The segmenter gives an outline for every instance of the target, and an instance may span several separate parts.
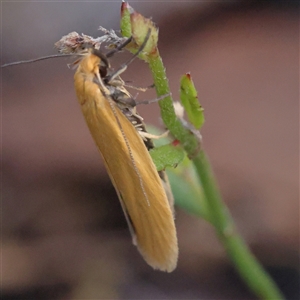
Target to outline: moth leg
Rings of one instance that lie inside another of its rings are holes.
[[[166,98],[167,97],[171,96],[171,93],[170,93],[163,95],[157,98],[151,100],[147,100],[139,102],[136,103],[136,105],[146,104],[150,104],[156,102],[157,102]]]
[[[102,91],[105,95],[105,96],[109,95],[109,91],[108,89],[104,84],[101,78],[99,71],[95,73],[97,80],[98,78],[98,83],[102,89]]]
[[[154,87],[154,84],[153,84],[149,86],[144,88],[142,87],[138,87],[131,85],[130,85],[125,82],[124,82],[123,86],[125,86],[125,87],[133,89],[138,91],[145,92],[149,89]]]
[[[146,139],[158,139],[163,138],[168,136],[169,132],[169,130],[165,131],[164,133],[160,135],[155,135],[144,131],[140,131],[137,127],[137,130],[140,135],[143,139],[143,140]]]

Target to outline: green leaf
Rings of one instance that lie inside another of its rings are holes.
[[[185,153],[183,149],[181,147],[175,146],[172,144],[166,144],[168,145],[161,146],[153,149],[149,152],[154,163],[158,171],[164,170],[167,167],[175,167],[184,159]]]
[[[209,217],[206,204],[201,184],[199,185],[197,176],[193,165],[184,153],[183,161],[182,158],[181,153],[179,153],[179,159],[176,160],[176,153],[174,153],[175,159],[169,164],[176,163],[176,168],[168,168],[166,169],[176,204],[188,213],[192,214],[205,219],[209,221]],[[164,159],[162,155],[168,155],[167,149],[164,154],[160,154],[159,151],[164,151],[165,146],[172,147],[176,151],[181,150],[181,147],[170,145],[162,146],[170,142],[169,136],[164,138],[152,140],[157,148],[150,151],[151,156],[156,166],[161,170],[166,167],[165,157]],[[158,130],[155,126],[148,125],[147,128],[151,133],[157,135],[161,134],[161,130]],[[154,150],[155,155],[151,154]],[[163,150],[155,150],[161,148]],[[158,160],[156,157],[157,154]]]
[[[186,156],[182,163],[175,169],[167,169],[167,173],[174,197],[175,200],[175,204],[188,213],[204,219],[210,222],[210,217],[208,212],[207,205],[203,190],[201,185],[199,185],[197,176],[192,164],[190,160]]]
[[[180,96],[181,102],[185,109],[189,120],[195,127],[195,128],[199,129],[203,124],[205,120],[204,117],[203,109],[198,100],[197,93],[193,82],[190,74],[188,73],[183,76],[182,75],[180,86]]]

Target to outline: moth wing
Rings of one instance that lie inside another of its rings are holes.
[[[112,100],[105,98],[96,83],[81,78],[79,72],[75,73],[75,84],[77,96],[79,101],[88,126],[93,137],[104,160],[107,170],[117,192],[130,227],[133,234],[133,240],[136,244],[140,252],[148,264],[157,269],[170,272],[174,270],[177,263],[178,253],[178,249],[175,225],[169,203],[157,171],[147,150],[141,138],[134,127],[116,106],[113,112],[111,105],[114,104]],[[142,181],[144,188],[142,188],[140,180]],[[135,168],[132,159],[133,159],[136,167]]]

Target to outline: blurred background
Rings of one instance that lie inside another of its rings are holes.
[[[177,269],[171,275],[154,271],[145,263],[132,243],[120,205],[80,111],[73,87],[73,71],[67,68],[68,59],[63,58],[2,69],[2,259],[2,299],[250,299],[255,299],[236,274],[212,228],[208,223],[177,208],[176,224],[178,232],[180,255]],[[299,1],[250,1],[148,2],[140,1],[130,3],[135,9],[156,22],[160,30],[159,48],[166,67],[173,96],[178,100],[179,80],[182,74],[191,72],[201,103],[205,110],[206,122],[202,131],[204,147],[210,158],[220,186],[221,192],[236,222],[240,232],[258,258],[276,281],[288,299],[299,299]],[[1,64],[55,54],[54,43],[67,33],[75,31],[96,37],[100,35],[98,26],[118,30],[121,2],[2,2],[2,47]],[[138,86],[148,86],[152,84],[150,72],[142,61],[135,60],[122,77]],[[139,109],[147,123],[161,126],[157,105],[153,104]],[[113,57],[112,64],[116,68],[130,56],[127,52]],[[154,90],[138,95],[139,100],[155,98]]]

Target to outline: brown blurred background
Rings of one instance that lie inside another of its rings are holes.
[[[211,226],[204,221],[177,209],[177,223],[180,252],[178,268],[171,274],[156,272],[146,265],[133,245],[117,198],[83,119],[73,88],[73,71],[67,68],[68,59],[56,59],[3,69],[2,74],[2,272],[3,299],[242,299],[255,299],[236,275]],[[298,299],[299,294],[299,5],[297,1],[270,1],[196,2],[140,2],[130,4],[145,16],[152,16],[160,29],[159,48],[164,61],[174,97],[178,99],[179,77],[186,72],[191,72],[206,114],[206,122],[202,132],[205,150],[210,157],[224,197],[241,233],[253,251],[279,284],[288,299]],[[73,31],[98,37],[97,27],[118,29],[120,2],[26,2],[2,2],[2,51],[1,64],[56,53],[52,46],[61,36]],[[135,61],[124,75],[123,79],[133,81],[136,86],[147,86],[152,83],[150,74],[144,62]],[[160,126],[158,106],[154,104],[140,109],[147,122]],[[112,60],[115,68],[129,56],[123,52]],[[155,98],[153,90],[139,95],[138,100]]]

